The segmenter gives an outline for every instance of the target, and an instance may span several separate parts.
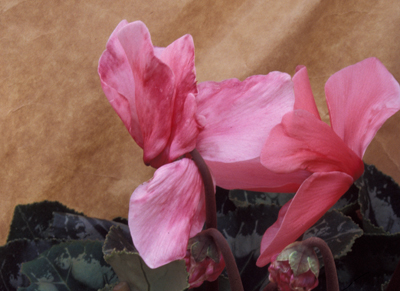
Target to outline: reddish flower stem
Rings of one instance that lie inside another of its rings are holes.
[[[399,261],[395,270],[388,285],[386,289],[386,291],[395,291],[400,290],[400,261]]]
[[[205,190],[206,210],[206,220],[205,224],[207,229],[210,228],[217,228],[216,207],[215,195],[214,188],[213,180],[210,172],[204,160],[196,149],[195,149],[189,153],[192,156],[193,160],[198,168],[202,178]]]
[[[244,291],[240,275],[235,260],[228,243],[225,238],[216,228],[210,228],[203,231],[203,234],[211,236],[214,240],[215,243],[222,254],[225,262],[231,289],[231,291]]]
[[[317,247],[320,251],[323,258],[325,270],[326,280],[326,291],[339,291],[339,286],[336,268],[333,256],[331,251],[325,241],[317,237],[312,237],[303,241],[303,243],[310,247]]]
[[[206,214],[206,221],[205,223],[206,229],[213,228],[217,229],[216,207],[215,194],[214,189],[214,185],[212,177],[207,165],[204,160],[196,149],[189,153],[192,156],[193,160],[198,168],[202,178],[204,186],[205,192]],[[208,291],[218,291],[219,289],[218,280],[211,282],[205,282]]]

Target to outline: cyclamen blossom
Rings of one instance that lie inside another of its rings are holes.
[[[124,20],[119,24],[110,37],[105,50],[100,59],[98,68],[102,87],[109,101],[138,145],[143,148],[144,162],[158,169],[151,180],[139,186],[131,196],[128,219],[131,235],[135,246],[148,266],[154,268],[185,257],[188,239],[201,231],[205,220],[204,197],[204,188],[199,171],[191,159],[177,159],[195,148],[196,138],[201,127],[196,116],[196,99],[197,89],[194,62],[194,45],[191,35],[183,36],[165,48],[153,47],[147,27],[140,21],[128,23]]]
[[[293,199],[284,205],[280,211],[278,219],[264,234],[261,244],[261,253],[257,262],[257,266],[264,266],[270,262],[272,256],[279,252],[287,245],[293,242],[319,219],[328,210],[334,205],[337,201],[362,174],[364,170],[362,159],[364,152],[378,130],[387,119],[400,109],[400,86],[378,59],[370,58],[341,70],[330,77],[325,86],[326,97],[330,116],[331,127],[321,121],[314,100],[305,67],[299,67],[293,79],[296,98],[295,110],[286,114],[283,118],[281,123],[272,129],[261,153],[261,163],[270,170],[279,173],[288,173],[304,170],[312,173],[302,184]]]
[[[259,157],[262,145],[273,127],[280,122],[283,115],[293,109],[294,93],[289,74],[275,72],[262,76],[253,76],[242,82],[234,78],[221,82],[206,82],[196,85],[193,41],[190,35],[183,36],[164,49],[152,46],[149,31],[141,21],[130,23],[122,21],[112,33],[99,63],[99,73],[103,90],[111,104],[138,145],[143,148],[144,162],[158,169],[151,180],[138,187],[131,196],[129,212],[129,225],[133,242],[148,266],[154,268],[185,257],[188,240],[201,230],[205,220],[204,189],[199,172],[191,159],[176,160],[197,147],[215,176],[216,183],[227,188],[234,188],[240,185],[247,189],[280,189],[284,186],[289,189],[297,189],[300,184],[310,173],[302,170],[288,175],[276,174],[262,167]]]
[[[252,189],[260,188],[267,176],[252,178],[254,172],[261,171],[280,176],[262,168],[259,159],[259,154],[270,129],[281,121],[282,116],[293,109],[294,93],[289,75],[277,72],[264,76],[254,76],[242,81],[232,79],[221,82],[203,82],[197,88],[194,63],[194,47],[192,37],[188,35],[181,37],[165,48],[154,47],[151,41],[150,34],[145,25],[140,21],[129,23],[122,21],[112,33],[99,63],[99,73],[102,87],[109,101],[138,145],[143,148],[143,158],[145,163],[158,168],[151,180],[138,187],[131,196],[129,211],[129,226],[134,244],[148,266],[154,268],[185,257],[188,240],[202,230],[205,221],[204,188],[199,172],[192,160],[187,158],[178,159],[198,146],[202,154],[209,158],[209,165],[216,176],[217,183],[232,188],[240,181]],[[288,183],[298,187],[307,171],[299,171],[290,177],[297,176],[300,172],[301,179],[291,181],[272,179],[273,187]],[[221,166],[228,170],[223,178],[219,176]],[[243,172],[244,168],[252,170]]]

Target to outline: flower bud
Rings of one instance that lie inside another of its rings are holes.
[[[282,291],[310,291],[318,285],[319,263],[317,256],[312,248],[305,245],[300,242],[294,242],[286,247],[281,253],[272,257],[272,262],[269,267],[269,280],[278,285],[278,289]]]
[[[191,288],[199,287],[205,280],[209,281],[213,281],[217,279],[222,272],[225,267],[225,262],[224,262],[222,254],[217,247],[211,237],[200,234],[190,239],[188,245],[186,254],[185,259],[187,271],[189,274],[189,283]]]

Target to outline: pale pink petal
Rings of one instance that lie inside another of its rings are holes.
[[[294,84],[295,100],[294,109],[302,109],[310,112],[320,120],[320,116],[317,108],[309,79],[307,70],[305,66],[296,66],[296,72],[292,79]]]
[[[262,166],[258,157],[250,160],[227,163],[216,161],[205,161],[211,170],[214,178],[219,186],[226,189],[242,189],[254,191],[271,192],[282,192],[291,193],[296,192],[301,184],[311,173],[305,170],[301,170],[290,173],[276,173],[269,170]]]
[[[129,226],[134,244],[147,265],[151,268],[155,268],[176,260],[185,258],[186,250],[189,237],[194,235],[201,231],[205,220],[204,197],[204,192],[202,180],[197,168],[193,161],[187,158],[162,166],[154,173],[154,177],[149,181],[139,186],[131,196],[129,212]]]
[[[122,28],[128,24],[126,20],[119,22],[119,24],[111,35],[107,43],[106,48],[99,61],[98,71],[100,78],[103,90],[110,103],[121,119],[131,135],[138,144],[139,146],[143,147],[143,139],[136,111],[135,98],[135,80],[126,54],[118,39],[117,34]]]
[[[144,162],[151,165],[153,159],[159,155],[164,149],[170,137],[173,111],[175,80],[172,70],[158,58],[154,55],[154,51],[149,32],[146,27],[142,22],[138,21],[125,25],[117,34],[118,38],[125,52],[132,70],[133,75],[135,82],[135,104],[139,122],[143,138]]]
[[[378,130],[387,119],[400,109],[400,85],[378,59],[374,58],[369,58],[339,71],[329,78],[325,87],[326,96],[330,115],[332,128],[357,155],[361,158],[369,144]]]
[[[339,172],[330,172],[328,173],[315,173],[308,178],[301,186],[293,199],[286,204],[281,210],[277,221],[265,232],[261,243],[260,256],[257,261],[257,266],[261,267],[266,265],[271,261],[271,257],[280,252],[289,244],[293,242],[309,228],[317,222],[323,215],[328,210],[333,206],[342,195],[346,192],[353,182],[353,178],[345,173]]]
[[[267,168],[272,171],[283,173],[289,173],[301,169],[313,172],[320,172],[339,171],[347,173],[356,179],[363,173],[364,168],[362,160],[352,151],[346,145],[335,133],[329,126],[307,111],[301,110],[296,110],[286,114],[283,118],[281,123],[272,130],[268,139],[261,152],[261,163]]]
[[[228,163],[249,160],[259,157],[262,146],[266,140],[271,129],[280,122],[284,114],[293,109],[294,101],[294,91],[290,76],[284,73],[273,72],[267,75],[258,75],[250,77],[242,82],[236,79],[231,79],[220,82],[203,82],[198,85],[199,94],[197,98],[198,104],[198,115],[204,116],[205,120],[204,128],[199,134],[196,148],[206,161],[218,161]]]

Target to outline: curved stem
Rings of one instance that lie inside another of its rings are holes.
[[[320,251],[323,258],[325,270],[326,278],[326,291],[339,291],[339,287],[337,273],[335,264],[333,256],[331,251],[325,241],[317,237],[312,237],[303,241],[303,243],[310,247],[317,247]]]
[[[192,156],[193,160],[198,168],[203,180],[205,190],[206,210],[206,228],[217,228],[216,207],[215,195],[214,188],[213,180],[210,172],[204,160],[196,149],[189,153]]]
[[[208,235],[212,237],[218,248],[221,252],[223,256],[225,262],[228,275],[231,289],[231,291],[244,291],[240,275],[235,260],[228,243],[225,238],[218,230],[214,228],[203,230],[202,234]]]
[[[400,261],[399,261],[395,270],[388,285],[386,289],[386,291],[393,291],[400,290]]]

